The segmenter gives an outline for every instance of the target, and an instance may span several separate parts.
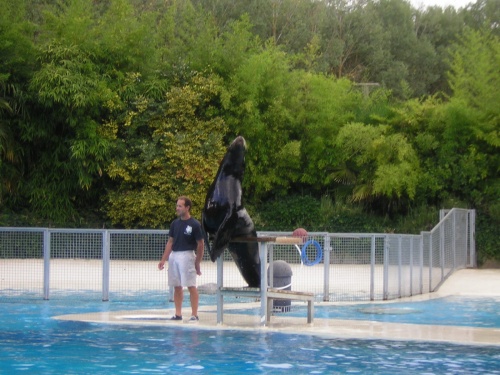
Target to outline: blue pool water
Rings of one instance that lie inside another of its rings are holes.
[[[361,320],[400,323],[480,327],[487,328],[500,328],[500,297],[483,297],[479,298],[451,296],[447,297],[415,302],[395,302],[382,304],[373,303],[349,305],[319,306],[315,307],[315,318]],[[294,308],[283,316],[304,316],[306,312],[306,307]]]
[[[198,330],[172,326],[152,327],[118,326],[53,320],[53,316],[74,313],[172,307],[155,303],[84,302],[75,300],[55,301],[30,300],[22,301],[17,300],[0,303],[2,322],[0,334],[0,373],[75,374],[134,374],[155,373],[202,374],[206,373],[227,374],[243,373],[262,374],[347,374],[500,374],[500,348],[492,346],[473,346],[418,342],[398,342],[379,340],[329,339],[311,336],[256,332]],[[446,307],[446,301],[442,301],[441,308]],[[372,315],[361,312],[368,319]],[[374,317],[385,315],[376,313]]]

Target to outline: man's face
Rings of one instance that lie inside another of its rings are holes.
[[[183,200],[178,200],[176,204],[176,210],[177,216],[182,218],[183,217],[188,213],[188,209],[185,205],[185,201]]]

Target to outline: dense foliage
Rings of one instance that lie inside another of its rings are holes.
[[[205,193],[229,142],[238,134],[245,136],[249,148],[245,181],[245,196],[259,229],[288,229],[300,225],[315,230],[342,231],[395,231],[416,232],[426,229],[440,207],[460,206],[478,209],[478,249],[484,258],[500,257],[494,240],[500,233],[500,105],[500,3],[495,0],[478,0],[463,9],[433,7],[416,9],[404,0],[186,0],[180,1],[100,0],[0,0],[0,201],[3,225],[47,223],[66,226],[86,223],[118,227],[165,228],[173,217],[175,197],[185,193],[195,201],[194,214],[199,216]]]

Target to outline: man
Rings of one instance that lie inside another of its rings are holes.
[[[182,320],[183,287],[187,287],[190,294],[190,298],[192,315],[188,322],[198,322],[198,312],[199,296],[196,284],[196,276],[201,275],[200,264],[203,256],[204,248],[204,237],[202,232],[201,225],[199,221],[191,217],[190,211],[192,203],[188,197],[182,196],[178,198],[176,205],[176,213],[178,217],[170,224],[169,236],[164,253],[158,265],[158,270],[163,270],[166,261],[169,261],[168,272],[168,285],[174,287],[174,294],[175,314],[170,320]]]

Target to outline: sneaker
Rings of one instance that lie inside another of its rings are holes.
[[[178,321],[182,320],[182,316],[175,315],[171,317],[170,320],[174,321]]]
[[[190,323],[195,323],[199,321],[199,320],[198,316],[191,316],[191,318],[187,321]]]

